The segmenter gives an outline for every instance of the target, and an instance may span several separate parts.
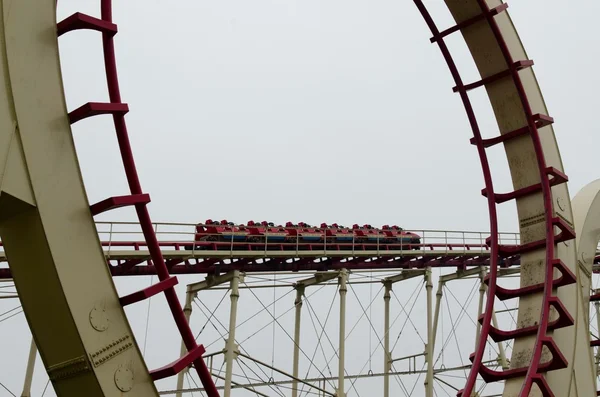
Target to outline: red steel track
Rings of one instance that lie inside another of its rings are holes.
[[[476,145],[480,159],[485,183],[484,195],[487,196],[491,229],[490,244],[490,272],[487,279],[488,291],[480,336],[475,353],[470,358],[473,363],[464,389],[458,392],[458,396],[471,396],[474,391],[478,374],[487,382],[491,382],[525,376],[519,397],[528,397],[533,383],[537,384],[544,397],[554,396],[541,372],[567,367],[566,361],[553,340],[547,333],[551,324],[552,329],[573,324],[573,320],[557,297],[552,296],[552,288],[575,281],[574,277],[562,263],[555,259],[554,247],[556,243],[574,238],[574,232],[559,218],[553,218],[551,185],[567,182],[567,177],[555,169],[547,167],[538,129],[553,122],[547,115],[534,115],[518,72],[521,68],[533,66],[533,62],[528,60],[516,62],[512,57],[494,17],[507,9],[506,3],[491,10],[484,0],[476,0],[482,13],[441,32],[421,0],[414,1],[434,37],[430,40],[437,43],[448,66],[456,85],[454,91],[460,93],[474,136],[471,142]],[[505,298],[514,298],[543,291],[542,309],[530,366],[502,371],[494,371],[481,364],[488,337],[495,339],[493,334],[506,334],[511,339],[532,334],[530,327],[508,332],[496,330],[491,325],[494,301],[497,295],[498,258],[502,252],[521,253],[544,248],[546,252],[544,284],[532,288],[503,291]],[[506,63],[506,70],[494,75],[488,76],[477,82],[465,85],[443,38],[471,25],[486,22],[491,29]],[[515,84],[528,126],[488,140],[482,138],[474,110],[467,92],[503,78],[511,78]],[[492,178],[485,148],[523,134],[529,134],[533,142],[540,178],[539,184],[504,194],[494,194]],[[498,236],[496,204],[523,197],[541,191],[543,195],[546,227],[546,239],[514,247],[503,247],[498,244]],[[544,345],[552,351],[552,359],[541,367],[540,362]],[[550,306],[554,306],[560,314],[559,319],[550,324],[549,319]],[[566,276],[555,281],[552,274],[556,267]],[[562,230],[558,236],[554,234],[555,226]]]
[[[178,280],[170,275],[159,246],[146,205],[151,201],[149,195],[143,193],[135,164],[125,121],[125,115],[128,111],[127,104],[122,103],[117,72],[113,37],[118,31],[112,20],[112,0],[101,0],[101,20],[78,12],[58,24],[57,29],[58,36],[73,30],[88,29],[101,32],[102,36],[105,69],[110,100],[110,103],[88,103],[73,111],[68,115],[72,124],[87,117],[106,114],[112,115],[124,168],[131,194],[127,196],[113,197],[91,206],[92,215],[123,206],[134,206],[155,271],[161,282],[137,293],[120,298],[123,305],[134,303],[159,293],[164,293],[174,319],[188,351],[187,355],[171,364],[151,372],[153,380],[175,375],[193,362],[194,366],[209,397],[218,397],[219,395],[208,369],[202,357],[205,350],[202,345],[197,345],[193,334],[186,320],[174,287]]]
[[[282,244],[275,244],[245,243],[236,245],[233,250],[230,243],[205,243],[202,249],[191,250],[201,244],[188,241],[158,241],[170,274],[216,274],[238,269],[248,273],[270,271],[322,271],[345,268],[351,270],[398,269],[416,269],[428,267],[442,267],[464,269],[470,267],[490,265],[490,248],[486,245],[477,244],[441,243],[421,244],[417,249],[407,250],[399,245],[389,244],[376,247],[368,246],[336,244],[323,250],[323,245],[311,244],[310,250],[283,249]],[[102,241],[110,270],[113,276],[133,276],[158,275],[157,270],[145,241]],[[503,268],[520,266],[520,254],[506,254],[498,256],[498,267]],[[9,268],[0,268],[0,279],[11,279],[11,274]],[[599,273],[600,256],[597,252],[594,262],[594,272]],[[0,250],[0,262],[8,260]]]

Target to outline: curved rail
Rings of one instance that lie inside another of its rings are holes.
[[[598,311],[600,297],[600,291],[595,290],[591,296],[582,293],[591,289],[591,276],[593,271],[596,254],[596,248],[600,241],[600,198],[600,179],[587,185],[578,192],[572,201],[577,237],[577,275],[581,282],[582,288],[573,293],[580,302],[586,317],[586,323],[589,323],[589,310],[590,302],[594,302]],[[598,368],[597,360],[594,364],[594,347],[600,347],[600,339],[591,340],[591,333],[584,327],[584,331],[579,334],[576,342],[579,348],[586,349],[590,346],[588,360],[591,364],[589,369]],[[597,379],[597,370],[586,372],[585,368],[577,373],[577,377]]]
[[[475,386],[476,377],[481,369],[487,339],[489,335],[492,318],[498,267],[498,228],[496,204],[494,200],[495,196],[491,172],[479,126],[468,94],[457,67],[443,38],[432,17],[421,0],[413,0],[421,13],[441,51],[457,87],[467,115],[474,137],[482,169],[487,196],[490,225],[490,253],[488,293],[484,311],[483,324],[480,331],[480,338],[473,356],[473,365],[464,390],[465,396],[470,396]]]
[[[145,290],[120,298],[123,305],[134,303],[163,291],[178,329],[188,350],[188,354],[171,364],[151,372],[152,378],[155,380],[174,375],[193,363],[202,383],[210,397],[218,397],[218,392],[202,356],[204,349],[203,345],[198,345],[184,314],[174,288],[177,282],[176,277],[171,277],[160,249],[147,207],[150,200],[149,195],[143,193],[136,168],[125,121],[125,115],[129,109],[121,100],[114,45],[114,35],[118,32],[112,17],[112,0],[101,0],[101,19],[97,19],[84,14],[77,13],[58,24],[57,31],[58,35],[78,29],[90,29],[100,31],[102,35],[104,62],[110,103],[89,103],[69,113],[71,123],[96,115],[107,114],[112,115],[121,156],[131,196],[112,197],[89,207],[93,215],[124,206],[134,206],[154,266],[160,282]]]
[[[488,290],[485,313],[481,319],[482,326],[475,353],[469,357],[473,363],[465,387],[457,395],[470,396],[474,393],[478,374],[487,382],[510,380],[505,387],[505,392],[516,393],[515,384],[521,379],[518,396],[528,396],[535,382],[544,397],[555,395],[542,373],[564,368],[569,365],[548,331],[573,325],[574,320],[558,297],[552,295],[553,289],[575,283],[572,249],[556,258],[555,244],[573,239],[574,235],[566,186],[567,177],[562,173],[558,148],[547,140],[543,146],[538,129],[549,127],[548,135],[552,134],[551,127],[553,120],[546,115],[541,94],[532,92],[540,112],[535,115],[519,71],[527,70],[530,85],[537,87],[531,67],[534,62],[527,60],[506,10],[508,6],[500,1],[489,1],[496,7],[491,7],[483,0],[446,2],[457,25],[440,32],[421,0],[414,0],[433,35],[432,42],[437,42],[456,84],[454,91],[460,93],[474,136],[471,142],[477,146],[486,186],[482,193],[488,198],[491,230],[490,242],[491,248],[490,274],[486,279]],[[522,276],[522,287],[516,290],[508,290],[497,287],[497,258],[503,251],[521,254],[521,267],[527,271],[535,267],[535,260],[541,260],[544,279],[536,284],[533,274],[527,279]],[[527,238],[516,247],[505,247],[498,244],[497,220],[495,205],[516,199],[522,236]],[[481,80],[465,86],[445,42],[444,37],[457,32],[463,35],[481,75]],[[482,139],[467,91],[485,86],[502,135],[489,139]],[[494,194],[485,148],[504,143],[515,189],[512,193]],[[483,353],[488,337],[497,340],[515,339],[512,368],[506,371],[493,371],[482,364]],[[513,331],[496,330],[491,324],[494,301],[497,297],[501,299],[519,298],[519,328]],[[533,307],[541,292],[541,316],[537,323],[523,318]],[[545,346],[550,351],[551,359],[542,364],[542,350]],[[557,310],[558,318],[550,322],[550,306]],[[559,209],[555,215],[552,186],[557,186],[554,193]],[[534,349],[528,364],[523,361],[532,345]],[[560,271],[564,277],[554,280],[554,270]],[[516,62],[510,49],[524,59]],[[548,167],[546,155],[551,157],[554,167]],[[528,339],[535,334],[535,342]],[[555,236],[555,227],[561,231]],[[501,18],[503,29],[498,25]]]
[[[20,299],[36,345],[57,395],[64,396],[112,396],[126,394],[133,396],[154,396],[158,394],[135,339],[107,267],[83,185],[65,101],[56,29],[56,6],[54,1],[21,0],[17,2],[2,0],[0,4],[0,70],[3,76],[0,92],[0,229]]]

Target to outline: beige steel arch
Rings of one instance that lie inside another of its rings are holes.
[[[157,394],[120,304],[103,256],[86,197],[73,142],[63,91],[56,31],[56,0],[1,0],[1,64],[4,86],[0,95],[0,230],[23,307],[45,366],[59,396],[112,396],[120,395],[149,396]],[[491,12],[503,4],[496,0],[446,0],[448,5],[465,39],[483,79],[478,86],[484,86],[491,101],[506,150],[514,186],[522,239],[521,286],[526,287],[546,282],[547,287],[552,285],[545,276],[554,257],[560,259],[570,271],[577,273],[573,241],[560,242],[557,226],[573,227],[573,216],[566,183],[551,184],[546,178],[560,178],[563,168],[554,134],[538,84],[528,62],[507,65],[507,60],[528,60],[507,12]],[[574,291],[582,286],[578,278],[576,285],[560,288],[556,294],[574,319],[574,325],[546,334],[521,336],[516,339],[511,363],[512,367],[540,366],[538,362],[530,363],[533,350],[542,347],[541,343],[551,336],[568,362],[567,368],[546,373],[546,381],[555,396],[595,396],[595,378],[588,348],[574,342],[579,338],[588,339],[583,304]],[[538,291],[519,299],[518,327],[534,326],[542,318],[540,312],[551,307]],[[540,381],[536,368],[506,381],[504,396],[523,396],[523,380]],[[495,216],[495,203],[503,201],[494,194],[490,178],[486,176],[491,215]],[[479,135],[475,142],[480,152],[485,147]],[[468,86],[462,85],[457,90],[465,98]],[[544,347],[543,361],[550,358]],[[547,173],[550,167],[560,173]],[[497,254],[497,242],[491,241]]]
[[[32,334],[55,390],[59,396],[121,396],[125,392],[132,396],[151,396],[158,395],[119,300],[99,242],[81,176],[65,102],[57,42],[55,0],[2,0],[0,4],[1,57],[0,68],[3,77],[0,99],[0,231],[16,286]]]
[[[600,240],[600,179],[594,181],[582,188],[572,200],[577,236],[577,264],[578,276],[581,280],[581,290],[577,298],[583,302],[585,315],[589,315],[589,310],[592,268],[595,255],[596,248]],[[590,344],[589,337],[586,343]]]
[[[578,270],[581,274],[581,284],[583,293],[582,297],[589,309],[589,294],[591,283],[592,266],[596,253],[597,246],[600,241],[600,178],[582,188],[572,200],[573,209],[577,235],[577,256]]]
[[[476,393],[475,383],[479,375],[487,382],[506,380],[503,396],[596,396],[592,364],[589,359],[589,350],[575,340],[588,340],[583,303],[576,298],[581,281],[572,279],[576,269],[573,215],[563,166],[552,126],[553,120],[549,115],[529,59],[507,11],[508,6],[499,0],[445,0],[457,25],[444,30],[438,29],[422,0],[414,0],[433,34],[431,41],[439,45],[456,84],[454,89],[462,98],[474,135],[472,143],[476,145],[481,159],[490,213],[492,257],[489,291],[480,339],[472,360],[474,364],[464,390],[459,395],[470,396]],[[497,264],[494,257],[504,250],[497,242],[498,229],[496,205],[516,201],[522,246],[512,252],[521,254],[521,288],[517,290],[500,289],[496,284]],[[445,37],[455,33],[462,33],[482,79],[471,83],[464,82],[444,41]],[[489,139],[483,139],[468,94],[469,90],[485,87],[496,118],[500,135]],[[486,149],[497,144],[504,145],[513,182],[514,192],[498,194],[494,190]],[[493,371],[482,364],[483,347],[489,336],[497,340],[514,339],[510,370]],[[519,298],[517,330],[496,330],[490,325],[495,298]],[[571,285],[562,286],[568,278]]]

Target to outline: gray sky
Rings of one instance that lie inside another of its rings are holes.
[[[209,218],[245,222],[251,219],[279,222],[396,224],[413,229],[485,230],[489,227],[485,200],[479,193],[484,184],[475,148],[467,142],[472,135],[458,95],[452,93],[452,80],[437,46],[429,43],[430,34],[412,1],[268,0],[177,1],[131,0],[114,4],[114,19],[119,27],[116,46],[123,100],[129,104],[128,126],[143,187],[152,197],[150,208],[153,221],[196,222]],[[600,5],[590,0],[568,2],[534,0],[510,3],[510,12],[531,59],[554,123],[571,194],[598,177],[596,156],[600,135],[595,134],[598,51],[595,27]],[[128,192],[110,117],[81,120],[73,129],[90,203]],[[76,32],[60,38],[67,101],[70,111],[88,101],[107,101],[100,35],[96,32]],[[2,351],[14,352],[15,362],[4,361],[1,381],[15,391],[20,388],[29,340],[22,318],[3,323]],[[484,90],[472,93],[485,137],[498,134]],[[505,157],[501,149],[490,151],[497,190],[512,191]],[[59,0],[59,20],[77,11],[99,16],[98,0]],[[467,81],[477,80],[473,65],[459,35],[449,41]],[[514,203],[500,206],[500,229],[516,231]],[[442,1],[425,1],[443,28],[452,25]],[[173,359],[173,342],[168,349],[152,348],[152,368]],[[127,310],[137,331],[144,332],[145,305]],[[176,332],[170,324],[151,328],[151,340],[160,341]],[[118,281],[121,293],[147,285],[149,278]],[[134,220],[134,212],[128,209],[102,215],[101,220]],[[164,305],[156,298],[152,318],[168,319]],[[45,383],[45,378],[36,380],[37,396]],[[180,285],[200,279],[194,277],[180,279]]]

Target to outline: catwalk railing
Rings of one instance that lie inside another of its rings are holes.
[[[170,274],[191,274],[221,272],[237,269],[249,272],[279,270],[283,271],[322,270],[342,268],[353,269],[420,268],[427,266],[464,268],[472,266],[489,266],[490,248],[486,243],[489,232],[429,230],[409,230],[420,236],[420,244],[407,243],[400,241],[393,243],[383,237],[366,242],[357,237],[344,241],[338,241],[333,237],[325,236],[322,241],[305,241],[298,235],[286,241],[265,241],[259,242],[237,241],[194,241],[197,224],[183,223],[152,223],[153,228]],[[135,222],[99,222],[96,227],[113,276],[142,275],[157,274],[139,224]],[[499,233],[499,240],[503,246],[517,246],[520,242],[519,233]],[[505,254],[498,259],[501,267],[519,266],[519,255]],[[10,278],[10,272],[6,264],[0,270],[0,279]],[[0,241],[0,262],[7,261]],[[217,238],[221,234],[205,234]],[[597,256],[596,263],[600,262]]]

